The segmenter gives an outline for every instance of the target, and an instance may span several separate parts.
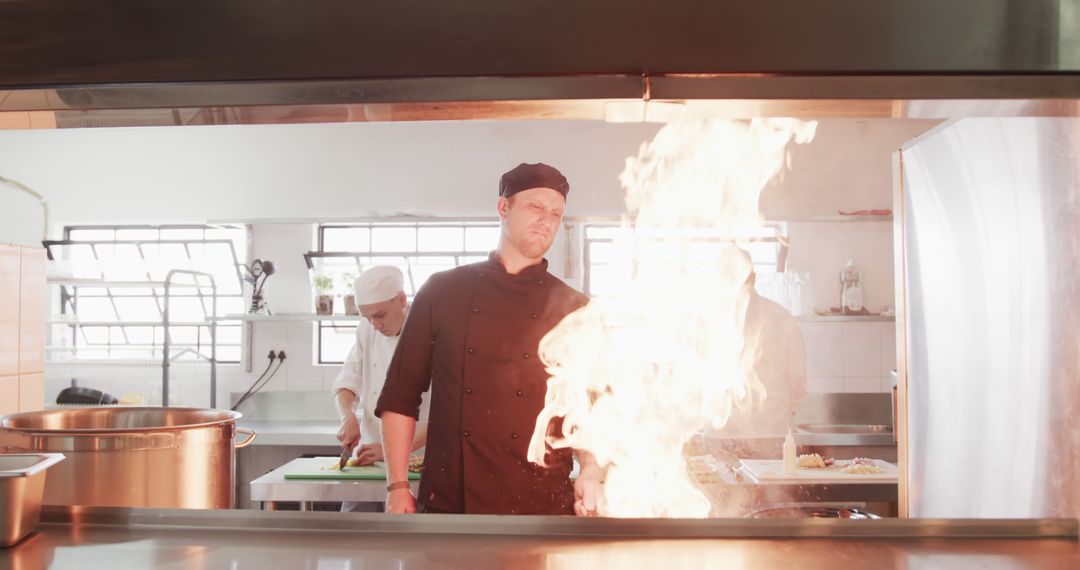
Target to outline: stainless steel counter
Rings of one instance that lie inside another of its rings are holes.
[[[336,448],[339,444],[336,435],[341,423],[337,421],[312,421],[290,420],[251,421],[242,418],[237,426],[255,430],[257,436],[253,444],[262,446],[277,445],[304,446],[332,446]]]
[[[797,561],[801,569],[834,568],[842,561],[868,569],[897,568],[912,570],[948,567],[985,567],[1019,569],[1074,568],[1080,566],[1076,520],[847,520],[791,519],[626,520],[561,517],[367,514],[88,508],[47,508],[37,533],[12,548],[0,551],[0,566],[7,568],[81,568],[151,567],[160,569],[227,568],[393,568],[397,569],[470,568],[566,569],[587,568],[653,569],[660,567],[780,568]]]

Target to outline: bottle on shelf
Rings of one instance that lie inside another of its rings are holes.
[[[863,308],[863,298],[861,286],[861,278],[859,273],[855,268],[853,260],[849,259],[843,270],[840,274],[841,288],[841,309],[844,314],[857,314],[861,312]]]

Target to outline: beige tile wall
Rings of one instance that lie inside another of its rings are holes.
[[[44,404],[45,258],[44,250],[36,248],[0,243],[0,415],[42,409]]]

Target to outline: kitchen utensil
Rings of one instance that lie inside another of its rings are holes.
[[[34,530],[39,520],[47,469],[66,458],[61,454],[37,453],[39,454],[8,454],[0,455],[0,547],[7,547],[13,545]]]
[[[344,470],[346,467],[346,465],[352,454],[351,450],[348,446],[343,446],[343,450],[340,456],[339,461],[339,469]]]
[[[62,452],[68,459],[53,469],[45,483],[44,504],[103,506],[182,508],[233,508],[235,492],[235,449],[251,444],[255,436],[254,431],[235,427],[242,414],[224,410],[188,408],[132,407],[91,407],[12,414],[0,419],[0,445],[28,452]],[[248,435],[243,441],[235,441],[237,433]]]

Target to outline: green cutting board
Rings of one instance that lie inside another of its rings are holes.
[[[288,468],[282,477],[287,480],[386,480],[386,472],[385,465],[381,463],[368,466],[346,467],[342,472],[337,469],[339,459],[335,457],[299,458],[287,465]],[[421,474],[410,472],[408,476],[409,480],[419,480]]]

